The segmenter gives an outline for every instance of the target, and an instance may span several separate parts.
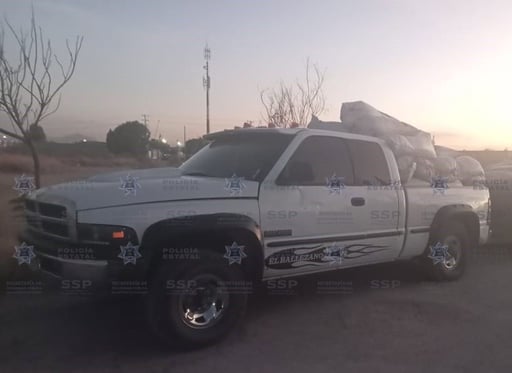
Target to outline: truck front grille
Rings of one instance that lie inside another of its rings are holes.
[[[41,267],[42,270],[53,274],[57,276],[61,276],[62,274],[62,264],[58,261],[49,259],[44,256],[40,256],[39,259]]]
[[[55,222],[41,221],[41,225],[42,229],[45,233],[47,233],[63,237],[67,237],[69,236],[67,224],[57,223]]]
[[[27,225],[28,228],[36,233],[53,237],[66,239],[70,238],[68,214],[65,206],[32,200],[25,200],[25,213]]]
[[[53,204],[45,203],[38,203],[39,207],[39,211],[40,215],[49,217],[58,218],[64,218],[64,220],[67,216],[66,212],[66,208],[63,206]]]

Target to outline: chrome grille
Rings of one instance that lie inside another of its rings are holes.
[[[45,203],[40,203],[42,202],[38,203],[39,209],[39,214],[43,216],[51,217],[56,218],[63,218],[65,219],[67,215],[66,212],[66,208],[63,206],[53,204]]]
[[[27,227],[36,233],[51,237],[58,238],[67,239],[70,237],[68,216],[66,207],[61,205],[43,202],[27,199],[25,202],[25,212]]]
[[[45,232],[63,237],[69,237],[67,224],[52,222],[44,221],[44,219],[41,223],[42,230]]]

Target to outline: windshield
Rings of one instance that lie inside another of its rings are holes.
[[[286,135],[275,133],[271,133],[259,134],[253,133],[249,136],[236,135],[218,138],[208,145],[186,162],[180,168],[184,175],[212,177],[228,178],[234,175],[249,180],[261,182],[263,180],[291,140],[292,135]]]

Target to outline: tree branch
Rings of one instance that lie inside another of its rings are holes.
[[[66,46],[69,60],[65,66],[53,52],[50,40],[45,38],[43,29],[37,26],[35,14],[32,6],[29,32],[17,31],[5,18],[5,22],[18,50],[15,64],[11,64],[6,54],[5,45],[5,32],[2,24],[0,28],[0,111],[6,113],[13,127],[14,131],[0,129],[0,132],[22,141],[30,147],[34,163],[36,184],[39,184],[39,159],[36,148],[30,136],[30,126],[39,126],[40,122],[57,111],[61,103],[61,90],[67,84],[74,74],[83,41],[82,35],[76,38],[73,47],[66,39]],[[60,79],[55,79],[53,64],[54,60],[60,71]],[[56,100],[56,106],[51,104]],[[15,130],[19,130],[20,134]]]
[[[319,116],[325,109],[325,98],[323,94],[324,74],[320,70],[316,64],[311,65],[309,57],[306,61],[306,69],[304,82],[297,81],[293,84],[289,85],[281,81],[277,89],[260,91],[260,99],[263,105],[265,112],[265,118],[269,122],[281,127],[286,127],[295,122],[302,126],[306,125],[313,115]]]

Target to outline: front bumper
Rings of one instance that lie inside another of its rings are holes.
[[[17,237],[28,246],[32,247],[35,255],[32,268],[40,271],[41,275],[49,281],[78,280],[89,281],[96,286],[103,287],[112,283],[111,281],[140,279],[144,278],[144,264],[141,257],[134,263],[124,263],[119,256],[121,251],[119,247],[100,245],[84,245],[78,242],[62,241],[55,240],[33,234],[30,230],[26,230]]]
[[[58,257],[52,256],[36,251],[36,260],[37,266],[41,273],[46,279],[55,280],[69,279],[80,280],[88,280],[96,284],[106,284],[109,280],[109,266],[108,261],[102,260],[81,260],[63,259]]]

